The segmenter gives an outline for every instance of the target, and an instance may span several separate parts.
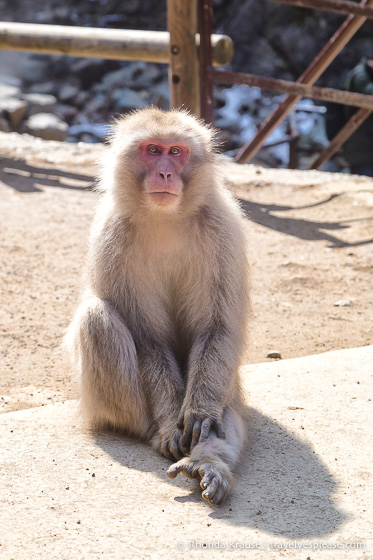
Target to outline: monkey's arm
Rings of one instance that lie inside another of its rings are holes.
[[[157,426],[157,431],[161,439],[161,453],[171,459],[181,459],[183,455],[180,446],[182,431],[177,425],[177,421],[185,392],[185,386],[175,358],[170,350],[161,344],[148,339],[142,341],[138,349],[138,357],[140,374],[147,398],[154,419]]]
[[[207,439],[210,430],[214,430],[218,438],[225,438],[224,428],[221,421],[224,410],[236,396],[237,386],[238,370],[242,357],[246,340],[246,333],[249,310],[249,279],[245,238],[241,230],[225,229],[224,239],[216,245],[216,264],[212,281],[212,286],[206,299],[203,318],[189,356],[186,393],[177,425],[184,430],[181,446],[184,453],[189,452],[198,442]]]
[[[234,336],[223,323],[212,325],[210,332],[198,338],[191,351],[186,393],[177,425],[184,430],[181,445],[182,453],[188,453],[200,441],[205,441],[213,428],[219,438],[225,439],[225,434],[221,419],[225,408],[232,399],[238,367],[238,355],[241,353]]]

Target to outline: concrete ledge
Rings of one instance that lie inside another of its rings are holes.
[[[229,502],[220,507],[211,507],[201,499],[198,484],[179,476],[174,482],[165,477],[168,461],[156,455],[147,445],[114,435],[86,433],[79,418],[77,403],[72,401],[0,415],[1,450],[0,455],[0,558],[21,560],[44,559],[52,560],[146,558],[227,557],[236,559],[319,558],[321,553],[312,549],[324,547],[322,558],[370,559],[373,552],[368,543],[372,533],[372,449],[370,408],[371,402],[373,346],[328,353],[310,357],[246,366],[243,371],[251,414],[251,444],[241,466],[236,489]]]

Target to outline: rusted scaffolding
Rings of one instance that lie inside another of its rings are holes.
[[[212,54],[210,36],[212,32],[212,0],[200,0],[199,13],[199,26],[201,46],[200,51],[200,76],[201,100],[205,98],[204,102],[201,101],[201,113],[206,122],[213,122],[213,81],[228,84],[245,84],[279,92],[286,93],[285,97],[258,129],[252,140],[242,147],[235,159],[239,163],[245,163],[251,160],[261,148],[269,135],[284,119],[293,107],[302,97],[306,97],[360,107],[343,128],[317,158],[310,168],[319,168],[332,157],[341,146],[373,111],[373,100],[372,96],[313,86],[316,81],[365,22],[367,18],[373,18],[373,0],[363,0],[358,4],[342,0],[271,0],[273,1],[296,6],[350,14],[301,76],[294,82],[245,74],[235,73],[213,68],[211,61]]]

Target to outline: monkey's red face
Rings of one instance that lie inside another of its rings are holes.
[[[139,145],[139,155],[141,160],[145,166],[145,178],[144,185],[152,203],[162,206],[168,206],[173,205],[181,194],[183,183],[181,175],[184,168],[190,157],[190,149],[186,144],[153,140],[147,140]]]

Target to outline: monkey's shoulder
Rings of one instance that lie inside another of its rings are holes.
[[[217,242],[221,242],[224,245],[232,243],[235,241],[245,242],[246,236],[245,218],[238,202],[228,193],[224,193],[224,196],[220,197],[212,204],[203,205],[199,210],[198,222],[206,235],[215,238]]]

